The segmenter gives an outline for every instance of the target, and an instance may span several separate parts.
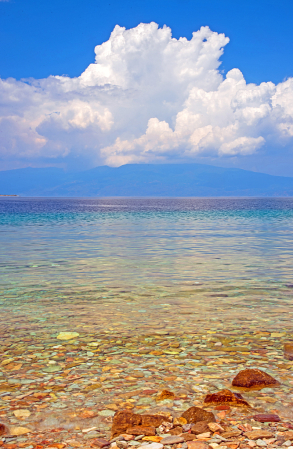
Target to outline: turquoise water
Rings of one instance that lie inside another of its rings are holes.
[[[0,283],[2,304],[25,313],[29,321],[50,320],[50,313],[54,312],[53,328],[63,326],[67,316],[56,305],[69,304],[79,318],[70,319],[77,325],[92,326],[96,315],[100,324],[93,324],[99,329],[123,322],[123,329],[154,327],[182,326],[182,317],[177,311],[185,306],[189,312],[184,315],[185,326],[197,317],[206,316],[207,321],[216,321],[222,313],[228,321],[243,318],[243,312],[246,320],[258,320],[264,325],[283,326],[278,317],[264,317],[264,307],[272,312],[292,305],[292,294],[293,214],[293,199],[98,199],[49,199],[5,198],[0,200]]]

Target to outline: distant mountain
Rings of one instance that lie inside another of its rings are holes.
[[[17,194],[22,196],[71,197],[137,196],[187,197],[194,196],[293,196],[293,178],[287,177],[275,176],[238,169],[218,167],[200,164],[130,164],[116,168],[102,166],[76,173],[68,173],[58,168],[29,168],[4,171],[0,172],[0,194],[4,195],[11,194]]]

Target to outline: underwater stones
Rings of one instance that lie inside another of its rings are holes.
[[[79,333],[75,332],[60,332],[56,338],[60,340],[70,340],[78,337],[79,335]]]
[[[216,421],[215,417],[212,412],[205,411],[205,410],[195,406],[194,406],[192,407],[191,407],[182,414],[182,417],[186,419],[188,424],[189,423],[193,423],[194,424],[200,421],[214,422]]]
[[[150,436],[155,436],[156,434],[156,428],[154,427],[138,426],[134,426],[136,427],[131,427],[127,429],[126,433],[130,435],[134,435],[137,436],[141,435]]]
[[[293,342],[291,343],[285,343],[284,346],[284,357],[287,359],[292,361],[293,359]]]
[[[191,433],[195,434],[196,435],[203,434],[201,433],[209,432],[210,430],[209,426],[207,421],[199,421],[191,426]]]
[[[160,392],[156,399],[158,401],[160,401],[168,399],[173,400],[175,398],[175,394],[172,392],[168,390],[164,390]]]
[[[18,410],[14,410],[13,413],[16,418],[26,418],[30,416],[31,414],[32,413],[28,410],[24,409],[16,409]]]
[[[279,416],[275,414],[258,414],[251,417],[256,421],[264,423],[265,422],[280,422],[281,420]]]
[[[31,430],[25,427],[21,427],[15,426],[17,427],[10,427],[9,432],[12,436],[18,436],[26,434],[30,432],[31,432]]]
[[[232,386],[236,387],[251,388],[260,389],[268,387],[272,387],[280,385],[278,381],[268,374],[258,369],[246,369],[239,372],[233,380],[232,382]]]
[[[243,398],[241,394],[237,393],[234,393],[227,389],[225,389],[216,393],[208,394],[207,395],[204,400],[204,403],[210,405],[229,405],[237,407],[250,407],[249,403]]]

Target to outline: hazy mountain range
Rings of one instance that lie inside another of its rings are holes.
[[[28,168],[5,171],[0,172],[0,194],[15,194],[23,196],[70,197],[136,196],[169,196],[173,197],[180,196],[293,196],[293,177],[274,176],[240,169],[218,167],[200,164],[129,164],[117,168],[102,166],[79,172],[68,172],[58,168]]]

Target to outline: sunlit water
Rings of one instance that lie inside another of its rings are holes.
[[[180,332],[201,327],[216,329],[224,325],[230,329],[251,326],[269,330],[291,326],[292,301],[293,199],[109,199],[50,199],[4,198],[0,200],[0,276],[1,302],[4,308],[2,325],[15,329],[28,326],[31,332],[42,332],[47,329],[53,334],[58,331],[90,328],[100,332],[139,333],[155,330]]]

